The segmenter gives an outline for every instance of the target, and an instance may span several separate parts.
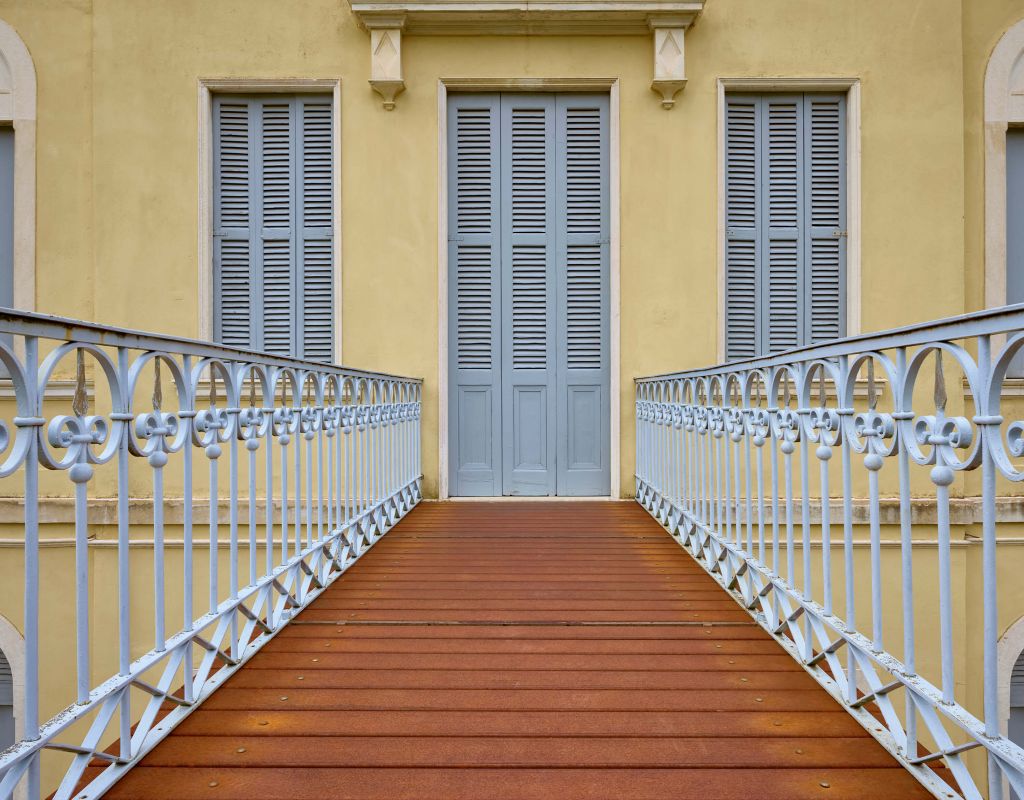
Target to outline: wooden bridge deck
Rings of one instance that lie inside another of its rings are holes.
[[[563,800],[625,797],[631,800],[757,798],[761,800],[931,797],[633,502],[427,503],[417,508],[107,794],[109,798],[252,800],[346,798],[354,800]]]

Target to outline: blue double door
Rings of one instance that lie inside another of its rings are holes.
[[[600,496],[610,492],[608,105],[607,94],[453,94],[448,102],[449,436],[450,493],[454,496]]]

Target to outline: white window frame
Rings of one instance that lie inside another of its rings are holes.
[[[0,68],[0,125],[11,126],[15,132],[14,152],[13,223],[13,304],[20,310],[35,311],[36,270],[35,265],[36,241],[36,140],[37,90],[35,69],[30,53],[19,35],[9,24],[0,19],[0,61],[5,69]]]
[[[607,92],[609,97],[609,207],[610,221],[609,296],[610,454],[610,499],[619,499],[622,491],[621,473],[621,433],[620,272],[620,166],[619,153],[620,131],[619,78],[441,78],[437,82],[438,166],[438,467],[438,496],[440,500],[450,499],[448,431],[449,398],[448,285],[448,225],[447,100],[449,91],[502,92]],[[533,497],[520,499],[532,501],[566,501],[567,497]],[[506,501],[518,498],[498,496],[490,499]],[[470,498],[478,502],[486,498]]]
[[[214,327],[213,320],[214,277],[213,260],[213,97],[214,93],[237,94],[313,94],[330,92],[332,96],[333,132],[333,168],[332,173],[334,209],[333,231],[334,239],[333,291],[334,323],[333,361],[342,364],[342,219],[341,196],[341,78],[309,79],[220,78],[199,80],[198,113],[199,125],[198,138],[199,202],[198,280],[199,318],[199,339],[212,340]]]
[[[985,194],[985,305],[989,308],[1004,306],[1007,301],[1007,219],[1006,135],[1008,128],[1024,125],[1024,18],[1006,31],[993,50],[986,71],[984,88]]]
[[[717,171],[718,191],[717,214],[717,259],[719,311],[717,351],[718,362],[724,363],[726,350],[726,276],[725,253],[726,249],[725,126],[726,93],[734,92],[781,93],[808,93],[815,92],[846,93],[847,145],[846,161],[847,177],[847,201],[846,310],[846,337],[860,334],[861,317],[861,156],[860,78],[774,77],[724,77],[717,80]]]

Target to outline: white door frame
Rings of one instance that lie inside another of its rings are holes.
[[[610,435],[610,497],[617,498],[620,493],[620,277],[619,128],[619,80],[615,78],[441,78],[438,82],[438,337],[439,348],[438,375],[438,405],[439,499],[449,499],[448,396],[448,286],[447,109],[448,91],[475,92],[607,92],[609,97],[609,166],[610,256],[609,260],[610,356],[610,396],[609,413]]]

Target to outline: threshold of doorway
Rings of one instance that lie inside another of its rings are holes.
[[[422,502],[551,502],[569,502],[632,501],[632,498],[614,497],[610,495],[603,496],[450,496],[444,499],[436,498],[426,499]]]

